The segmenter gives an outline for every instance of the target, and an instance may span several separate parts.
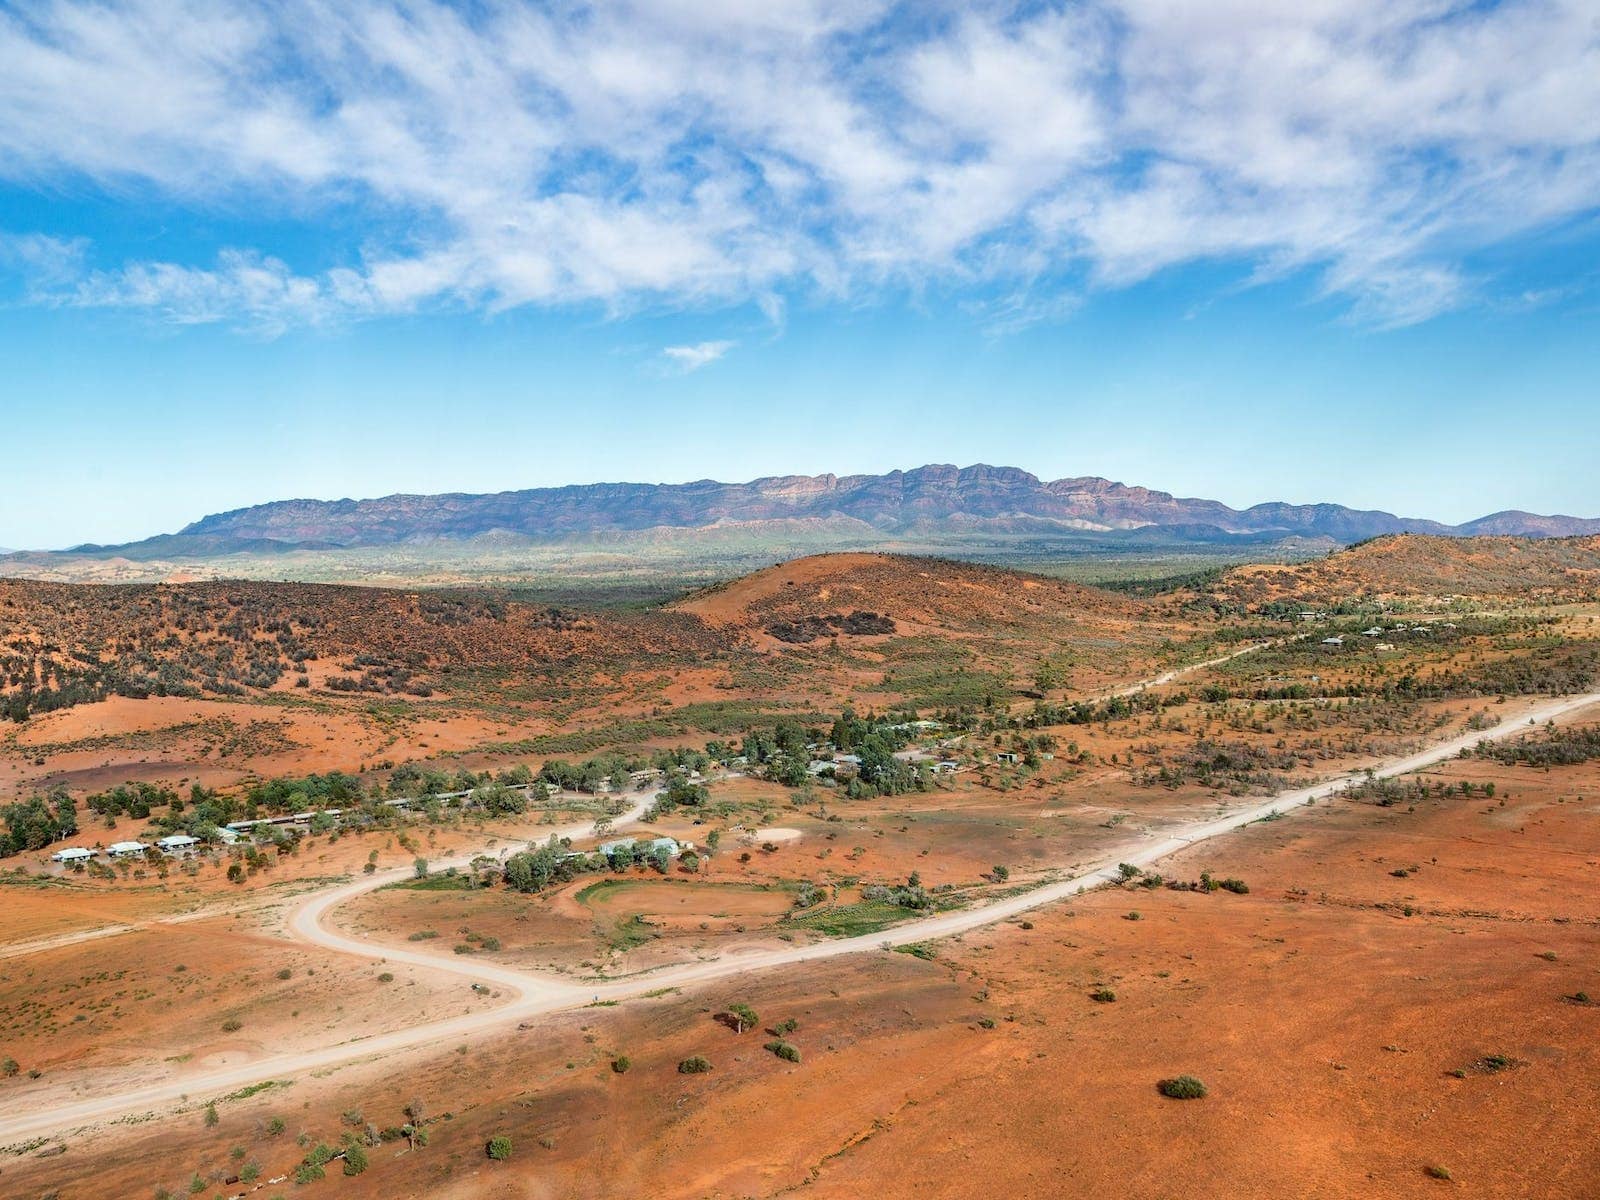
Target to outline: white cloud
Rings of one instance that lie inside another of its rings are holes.
[[[737,343],[730,340],[718,340],[685,345],[663,347],[662,358],[673,368],[682,374],[698,370],[724,357]]]
[[[1261,277],[1308,270],[1361,321],[1416,322],[1482,293],[1460,265],[1471,252],[1594,209],[1600,190],[1600,27],[1592,0],[1300,0],[1107,0],[1078,4],[904,4],[875,0],[617,0],[613,3],[449,5],[435,0],[294,0],[244,12],[191,0],[57,0],[0,13],[0,180],[226,214],[316,225],[325,211],[351,215],[361,234],[294,268],[247,244],[203,262],[105,262],[76,242],[27,262],[13,236],[3,259],[49,302],[144,308],[176,321],[222,320],[264,330],[436,306],[598,305],[610,311],[757,302],[770,314],[793,292],[859,299],[885,288],[980,288],[1040,312],[1067,307],[1043,292],[1047,280],[1073,278],[1072,291],[1125,286],[1173,266],[1205,259],[1242,261]]]

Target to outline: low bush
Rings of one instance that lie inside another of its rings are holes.
[[[801,1052],[796,1046],[786,1040],[778,1039],[765,1044],[765,1048],[779,1058],[792,1063],[799,1063],[801,1059]]]
[[[1173,1099],[1184,1100],[1204,1098],[1207,1094],[1206,1086],[1196,1077],[1189,1075],[1182,1075],[1159,1081],[1158,1089],[1163,1096]]]
[[[496,1161],[508,1161],[512,1154],[512,1142],[509,1136],[497,1135],[489,1140],[486,1146],[486,1153],[489,1158]]]
[[[712,1068],[710,1061],[703,1056],[695,1055],[680,1061],[677,1068],[678,1073],[686,1075],[700,1074],[709,1072]]]

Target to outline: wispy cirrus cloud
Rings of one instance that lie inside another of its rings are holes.
[[[1413,323],[1465,302],[1486,285],[1461,267],[1472,252],[1593,210],[1600,192],[1600,27],[1590,0],[1313,0],[1288,6],[1275,0],[1091,0],[1087,3],[890,4],[887,0],[624,0],[606,5],[298,0],[242,11],[184,0],[57,0],[0,14],[0,180],[17,187],[56,187],[316,228],[325,210],[352,214],[322,260],[244,243],[188,261],[112,261],[74,236],[67,256],[6,259],[42,302],[145,310],[177,322],[220,321],[266,330],[452,305],[489,311],[525,305],[688,308],[754,302],[779,310],[784,293],[852,298],[932,286],[1028,300],[1030,312],[1068,309],[1047,281],[1070,279],[1072,296],[1131,285],[1178,264],[1238,261],[1260,278],[1307,271],[1359,321]]]
[[[737,343],[731,340],[716,340],[684,345],[667,346],[662,349],[661,356],[667,366],[677,373],[689,373],[707,366],[723,358]]]

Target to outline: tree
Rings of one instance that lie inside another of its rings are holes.
[[[427,878],[429,873],[429,865],[427,859],[422,857],[418,857],[413,861],[414,877],[419,880]]]
[[[346,1146],[343,1173],[347,1176],[359,1175],[368,1169],[369,1161],[367,1153],[359,1143],[352,1142]]]
[[[207,1128],[212,1128],[219,1124],[220,1118],[214,1102],[207,1105],[204,1112],[204,1123]]]
[[[507,1135],[496,1135],[487,1142],[486,1151],[488,1158],[497,1161],[508,1161],[512,1154],[512,1141]]]
[[[759,1023],[759,1016],[749,1005],[740,1002],[731,1004],[722,1012],[718,1014],[718,1019],[737,1034],[741,1034],[748,1029],[756,1027]]]
[[[507,859],[503,872],[507,885],[521,892],[536,892],[547,886],[556,875],[559,864],[555,847],[549,843],[529,851],[518,852]]]
[[[416,1149],[420,1145],[426,1145],[427,1133],[423,1127],[427,1114],[425,1102],[419,1097],[413,1097],[404,1108],[408,1121],[403,1131],[412,1149]]]

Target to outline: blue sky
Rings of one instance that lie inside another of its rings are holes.
[[[609,5],[283,3],[270,11],[148,2],[0,6],[0,255],[0,414],[14,449],[0,503],[0,546],[55,546],[168,532],[205,513],[278,498],[513,488],[612,479],[672,481],[990,461],[1053,476],[1094,474],[1234,503],[1328,500],[1456,521],[1506,507],[1600,516],[1592,462],[1600,437],[1600,32],[1592,4],[1272,3],[918,4],[632,0]]]

